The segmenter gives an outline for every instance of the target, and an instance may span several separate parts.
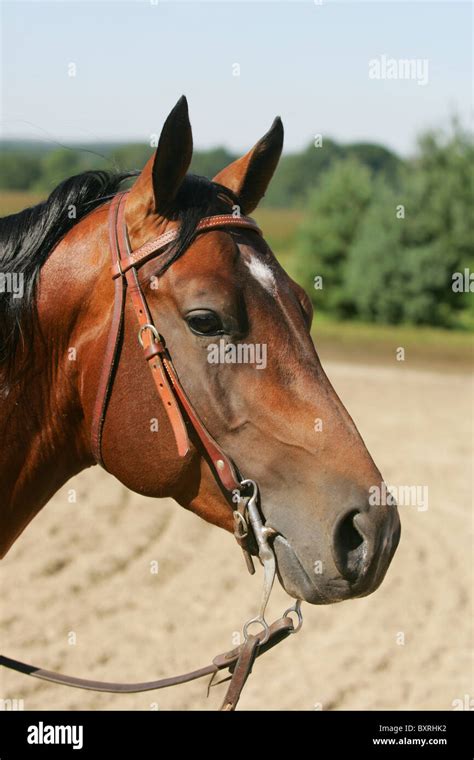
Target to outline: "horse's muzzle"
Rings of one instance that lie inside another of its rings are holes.
[[[316,556],[318,552],[316,546],[314,551],[308,552],[308,543],[303,551],[297,547],[295,541],[290,541],[280,534],[274,540],[273,546],[277,560],[277,571],[281,584],[290,595],[313,604],[329,604],[352,598],[368,595],[377,589],[384,577],[398,545],[400,537],[400,523],[396,507],[390,507],[381,515],[375,515],[371,512],[354,509],[346,513],[336,524],[332,538],[332,553],[331,561],[319,561]]]

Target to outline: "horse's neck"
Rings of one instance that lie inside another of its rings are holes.
[[[0,476],[2,485],[0,491],[0,557],[4,555],[21,532],[61,486],[76,473],[93,464],[79,391],[82,363],[90,344],[82,337],[84,331],[83,306],[94,284],[84,273],[84,262],[89,254],[74,247],[74,238],[72,244],[75,257],[71,261],[71,241],[64,240],[43,267],[38,305],[38,323],[28,338],[26,365],[19,379],[0,401]],[[65,273],[69,269],[69,279],[65,283]]]
[[[60,408],[54,408],[55,387],[57,380],[48,375],[47,381],[40,375],[30,375],[28,370],[28,384],[22,383],[22,390],[14,389],[0,404],[0,438],[2,442],[0,453],[0,472],[2,483],[0,498],[0,557],[4,554],[29,522],[65,482],[84,467],[84,459],[80,454],[80,448],[77,444],[80,420],[73,404],[65,401]]]

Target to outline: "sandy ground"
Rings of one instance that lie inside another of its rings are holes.
[[[256,664],[239,709],[451,709],[453,700],[473,695],[471,650],[472,646],[472,382],[468,376],[410,370],[406,365],[378,368],[332,363],[325,367],[389,483],[429,485],[429,510],[402,507],[402,541],[382,587],[373,596],[328,607],[304,607],[305,622],[302,630]],[[151,500],[136,496],[96,467],[69,482],[37,517],[0,565],[2,651],[10,656],[78,676],[110,680],[146,680],[177,673],[209,663],[214,655],[232,647],[243,622],[257,611],[261,578],[247,576],[241,555],[230,536],[192,516],[170,500]],[[0,674],[0,697],[24,700],[24,709],[187,709],[215,709],[221,702],[224,686],[215,687],[206,700],[206,680],[158,692],[135,695],[96,694],[47,684],[4,670]],[[279,585],[274,593],[270,613],[275,618],[289,605]],[[68,503],[68,491],[77,488],[77,503]],[[159,562],[159,574],[149,572],[153,561]],[[69,643],[73,631],[77,643]]]

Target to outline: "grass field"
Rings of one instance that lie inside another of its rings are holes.
[[[322,359],[352,361],[368,364],[404,365],[413,368],[458,372],[472,372],[474,365],[474,336],[472,332],[458,331],[427,327],[418,327],[403,325],[397,326],[370,324],[354,322],[336,322],[316,312],[312,333],[318,352]],[[403,348],[405,353],[403,362],[397,359],[398,348]]]
[[[336,322],[325,315],[316,313],[313,335],[322,359],[358,361],[368,363],[391,363],[396,361],[396,349],[402,347],[405,351],[405,362],[413,367],[422,366],[459,371],[473,369],[474,339],[472,333],[468,332],[406,326],[391,326],[350,322]],[[291,261],[294,256],[293,246],[295,233],[303,218],[303,212],[291,209],[275,209],[261,208],[253,214],[264,231],[266,239],[285,268],[292,270]],[[0,216],[11,214],[42,200],[42,195],[17,191],[0,191]]]
[[[38,203],[44,198],[41,194],[23,191],[8,191],[0,190],[0,217],[12,214]]]
[[[294,238],[296,232],[304,217],[304,212],[296,209],[270,209],[264,208],[254,212],[252,216],[256,219],[265,235],[265,238],[272,249],[277,254],[280,261],[284,264],[286,258],[293,255]]]

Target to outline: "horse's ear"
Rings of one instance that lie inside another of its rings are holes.
[[[186,98],[182,96],[168,116],[162,129],[157,149],[145,166],[131,190],[127,204],[127,210],[144,203],[149,207],[152,200],[154,212],[165,214],[172,205],[191,162],[193,149],[192,131],[188,113],[188,106]]]
[[[282,151],[284,134],[283,125],[280,117],[276,117],[270,129],[247,154],[230,164],[215,176],[213,181],[222,185],[233,191],[239,198],[242,212],[246,214],[251,213],[256,207],[264,195],[278,163]]]

